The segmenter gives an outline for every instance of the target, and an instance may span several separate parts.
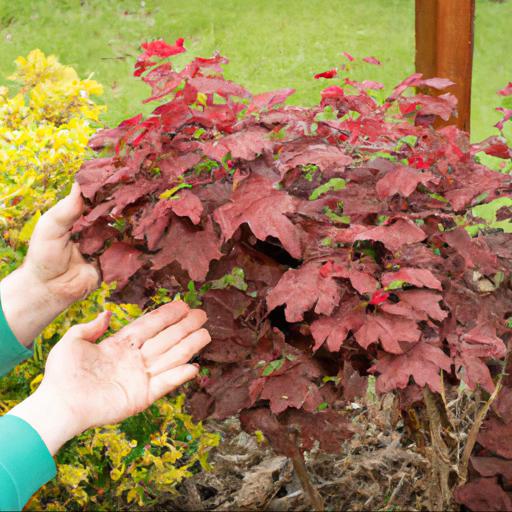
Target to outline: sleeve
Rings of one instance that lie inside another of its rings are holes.
[[[8,324],[0,301],[0,377],[4,375],[15,366],[32,355],[32,352],[21,344],[16,338]]]
[[[0,511],[20,511],[33,494],[43,485],[56,475],[56,468],[55,463],[45,444],[37,432],[27,422],[13,415],[8,414],[0,418]]]

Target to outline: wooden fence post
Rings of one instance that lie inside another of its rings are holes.
[[[458,98],[458,116],[446,122],[440,122],[439,125],[456,124],[461,130],[470,131],[471,89],[473,51],[475,0],[416,0],[416,70],[428,78],[436,76],[450,79],[456,84],[443,92],[450,92]]]

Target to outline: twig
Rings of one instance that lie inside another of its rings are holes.
[[[403,486],[405,476],[406,476],[404,472],[399,482],[393,491],[389,499],[386,504],[386,509],[390,508],[394,500]]]
[[[312,508],[316,512],[324,512],[324,505],[323,500],[317,489],[312,485],[305,463],[303,456],[298,447],[295,439],[295,449],[292,457],[291,458],[294,469],[300,482],[305,494],[307,497]]]
[[[476,442],[479,431],[490,407],[498,395],[502,387],[502,382],[505,375],[510,352],[508,353],[503,364],[503,368],[498,377],[495,388],[493,392],[488,399],[477,413],[473,424],[468,434],[466,443],[463,451],[461,463],[459,469],[459,484],[461,485],[465,483],[467,479],[468,468],[471,455]]]

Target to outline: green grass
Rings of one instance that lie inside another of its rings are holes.
[[[139,42],[157,37],[173,40],[182,35],[190,52],[179,58],[182,62],[192,55],[208,56],[216,49],[231,59],[226,74],[254,92],[292,86],[298,90],[291,102],[305,105],[317,102],[322,84],[312,79],[312,74],[340,64],[342,50],[360,57],[375,54],[383,63],[383,67],[367,66],[356,70],[355,77],[382,80],[388,88],[413,71],[414,55],[414,0],[221,0],[124,0],[0,0],[0,84],[13,71],[13,59],[35,48],[57,55],[62,62],[74,66],[83,77],[91,74],[106,87],[105,101],[110,109],[104,120],[111,125],[140,111],[140,102],[147,94],[146,87],[130,75]],[[512,40],[510,33],[512,2],[496,3],[489,0],[477,0],[475,68],[473,87],[473,138],[478,139],[495,132],[492,126],[498,118],[493,108],[500,103],[495,91],[512,79]]]

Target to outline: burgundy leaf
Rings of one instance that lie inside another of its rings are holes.
[[[429,172],[421,172],[409,167],[399,166],[384,175],[377,183],[376,188],[378,196],[381,199],[389,198],[398,193],[405,197],[409,197],[416,189],[419,184],[426,184],[435,179],[434,175]]]
[[[142,252],[125,243],[120,242],[116,242],[103,253],[100,258],[100,262],[103,279],[108,283],[116,281],[118,289],[123,288],[127,283],[129,278],[143,266],[144,260]]]
[[[220,226],[225,239],[230,239],[238,227],[244,223],[248,224],[251,230],[258,239],[264,241],[267,237],[272,236],[280,240],[286,250],[295,258],[300,258],[301,254],[300,230],[290,221],[286,215],[295,212],[296,207],[291,196],[284,192],[274,189],[271,181],[261,176],[253,175],[244,181],[234,193],[231,202],[217,209],[214,213],[214,219]]]
[[[175,261],[179,263],[182,268],[187,271],[191,279],[195,281],[199,281],[204,280],[208,272],[211,261],[221,258],[222,254],[220,250],[221,243],[216,234],[211,220],[207,219],[204,229],[191,228],[185,221],[176,218],[172,220],[171,225],[167,233],[161,240],[158,246],[160,250],[152,259],[152,268],[158,270]]]
[[[373,228],[363,232],[355,236],[354,241],[361,240],[370,240],[382,242],[390,251],[395,252],[399,250],[402,246],[422,241],[426,238],[425,232],[414,223],[409,220],[399,219],[391,225],[385,225]]]
[[[305,312],[314,308],[315,313],[320,314],[330,315],[339,302],[341,295],[340,287],[332,277],[322,277],[320,273],[320,264],[314,262],[305,264],[298,269],[290,269],[282,276],[280,280],[267,296],[266,300],[268,308],[272,310],[281,305],[286,305],[285,314],[288,322],[297,322],[302,320]]]
[[[401,355],[384,355],[378,359],[377,364],[372,368],[379,373],[377,380],[377,391],[385,393],[397,388],[404,389],[408,384],[411,376],[415,383],[421,387],[428,385],[432,391],[441,392],[441,384],[440,369],[450,373],[451,365],[451,360],[438,348],[424,341],[420,341],[409,350]]]
[[[405,342],[409,343],[418,341],[421,335],[421,333],[415,320],[391,315],[384,313],[366,314],[366,321],[354,334],[356,340],[363,348],[367,349],[370,344],[380,342],[385,351],[394,354],[400,354],[404,352],[403,345],[399,342]]]
[[[423,287],[439,290],[443,290],[441,284],[439,281],[429,270],[416,268],[407,268],[405,267],[396,272],[392,272],[384,273],[381,282],[385,287],[395,281],[403,281],[407,283],[420,288]]]

